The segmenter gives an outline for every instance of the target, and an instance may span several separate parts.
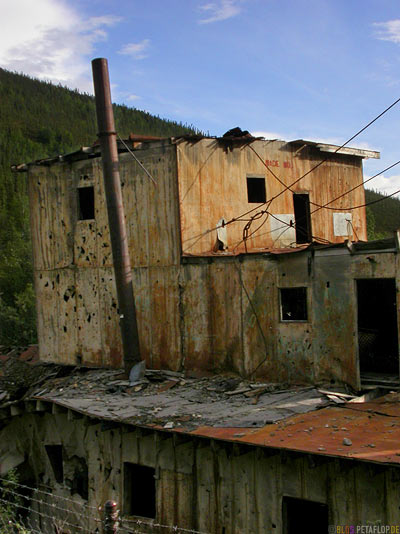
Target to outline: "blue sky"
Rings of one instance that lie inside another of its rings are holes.
[[[212,135],[219,135],[236,126],[274,138],[292,139],[301,138],[337,143],[343,142],[400,96],[400,2],[396,0],[188,0],[68,0],[0,0],[0,66],[92,93],[91,58],[108,57],[114,100],[163,117],[191,124]],[[365,175],[371,176],[400,158],[398,135],[400,116],[400,103],[350,145],[380,150],[382,160],[366,160]],[[400,188],[400,166],[369,184],[389,193]]]

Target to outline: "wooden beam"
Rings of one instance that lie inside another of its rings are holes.
[[[356,148],[346,147],[342,148],[337,151],[339,147],[335,145],[321,143],[316,145],[316,146],[321,152],[334,153],[345,155],[355,156],[367,159],[380,159],[380,152],[375,151]]]

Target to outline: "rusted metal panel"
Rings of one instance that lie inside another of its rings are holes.
[[[293,417],[273,425],[267,425],[261,429],[238,429],[203,427],[196,429],[192,434],[218,439],[227,440],[261,446],[305,452],[326,456],[350,458],[380,463],[400,464],[400,452],[399,448],[400,428],[399,409],[395,415],[382,415],[377,411],[374,403],[365,403],[365,411],[347,407],[332,407]],[[346,446],[343,442],[344,438],[348,438],[351,442],[351,446]]]
[[[266,207],[248,202],[246,177],[264,176],[266,181],[266,200],[276,197],[269,209],[272,214],[293,214],[293,193],[309,192],[310,202],[320,205],[326,204],[353,187],[362,183],[362,170],[360,158],[353,156],[327,155],[312,147],[306,147],[299,153],[296,147],[281,141],[256,141],[249,145],[228,150],[214,139],[204,139],[196,143],[184,142],[178,143],[178,170],[181,217],[181,233],[184,253],[195,254],[212,251],[216,240],[216,230],[203,235],[206,231],[215,227],[222,216],[228,221],[252,210],[244,219]],[[255,230],[262,224],[255,234],[247,240],[248,250],[287,245],[284,232],[281,240],[271,237],[271,221],[264,216],[253,223],[251,231]],[[319,210],[311,203],[312,221],[313,235],[334,242],[342,242],[344,238],[333,234],[333,211]],[[227,236],[230,250],[244,250],[243,237],[244,220],[227,225]],[[329,205],[344,211],[346,207],[361,205],[365,201],[363,188],[360,187]],[[365,208],[353,211],[354,238],[366,239]],[[285,192],[282,183],[289,186],[326,157],[328,161],[317,168]]]

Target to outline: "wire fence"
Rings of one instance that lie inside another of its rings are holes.
[[[0,477],[0,534],[137,534],[166,534],[170,533],[185,534],[209,534],[200,531],[173,525],[165,525],[154,519],[145,519],[129,517],[124,517],[120,512],[117,501],[108,501],[99,506],[91,506],[78,496],[72,497],[66,495],[71,491],[66,487],[57,486],[53,491],[46,486],[44,488],[24,485],[12,479]]]

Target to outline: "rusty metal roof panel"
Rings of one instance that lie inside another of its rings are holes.
[[[297,415],[281,421],[274,425],[268,425],[260,429],[248,429],[199,427],[192,434],[216,439],[234,441],[252,445],[256,445],[302,452],[378,462],[400,464],[400,409],[399,394],[393,394],[372,402],[356,404],[348,403],[341,406],[329,407],[302,415]]]

